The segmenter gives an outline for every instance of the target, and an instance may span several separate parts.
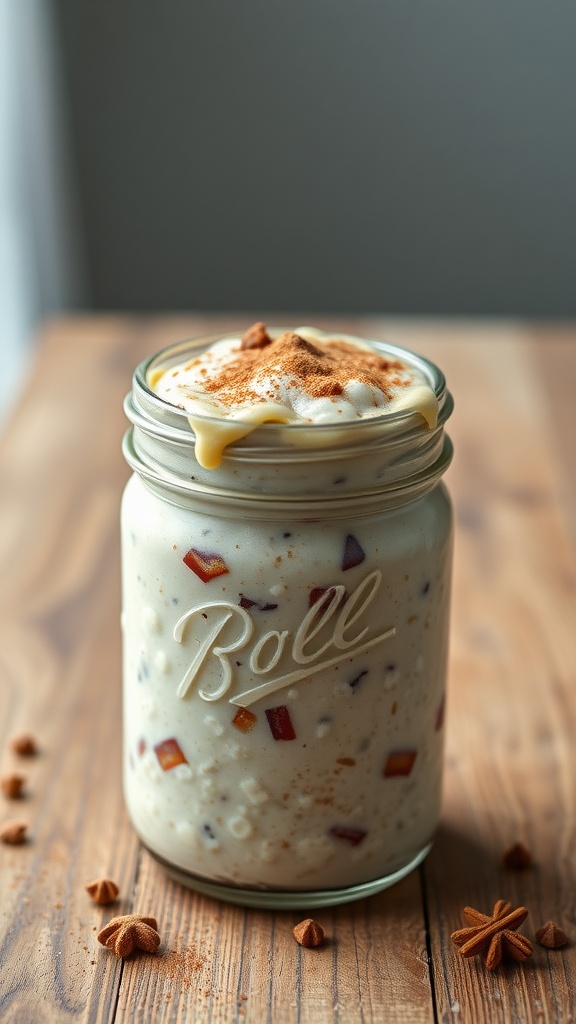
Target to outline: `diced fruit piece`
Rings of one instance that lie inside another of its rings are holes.
[[[343,571],[350,569],[360,564],[364,561],[366,554],[357,540],[354,536],[350,534],[346,537],[341,567]]]
[[[251,731],[257,721],[257,715],[256,715],[248,709],[243,707],[238,707],[237,711],[232,720],[232,724],[240,731],[244,733]]]
[[[287,741],[296,739],[296,735],[289,710],[284,704],[277,707],[266,709],[265,713],[274,739]]]
[[[329,587],[318,587],[312,588],[309,592],[309,608],[313,608],[316,604],[320,606],[316,609],[316,615],[320,615],[330,604],[337,590],[334,585]],[[336,607],[342,606],[348,598],[347,592],[343,589],[340,595],[339,599],[336,603]],[[330,596],[324,601],[320,601],[327,593]]]
[[[318,619],[332,603],[337,592],[334,585],[329,587],[314,587],[309,592],[309,608],[315,611],[314,620]],[[348,597],[346,592],[343,588],[339,598],[335,603],[336,607],[341,607]]]
[[[278,603],[271,603],[264,601],[259,601],[249,598],[243,594],[240,594],[239,606],[245,609],[255,608],[260,611],[269,611],[274,610],[278,607]]]
[[[209,582],[216,577],[229,573],[229,569],[223,558],[219,554],[202,552],[192,547],[183,558],[184,563],[205,583]]]
[[[351,826],[341,825],[332,827],[329,831],[329,834],[335,838],[348,842],[351,846],[356,847],[364,840],[367,834],[366,830]]]
[[[147,749],[147,744],[145,738],[141,737],[138,739],[137,750],[139,757],[143,756]]]
[[[444,723],[445,713],[445,695],[443,695],[436,714],[435,725],[435,730],[438,731],[441,729]]]
[[[395,751],[389,754],[383,772],[384,777],[407,776],[411,773],[417,755],[417,751],[409,750],[404,750],[400,751]]]
[[[350,679],[348,684],[353,691],[359,684],[363,678],[366,674],[367,676],[368,670],[364,670],[351,680]]]
[[[320,587],[315,587],[310,590],[309,595],[309,608],[313,607],[316,603],[326,592],[330,588]]]
[[[163,771],[168,771],[181,764],[187,764],[188,762],[178,742],[175,738],[169,738],[154,746],[154,750]]]

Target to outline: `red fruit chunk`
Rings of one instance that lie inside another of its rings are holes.
[[[138,755],[141,756],[146,752],[147,746],[146,740],[141,736],[138,741],[137,748]]]
[[[244,733],[251,731],[257,721],[257,716],[247,708],[239,707],[231,723],[240,731]]]
[[[383,772],[384,777],[406,776],[410,775],[417,755],[417,751],[404,750],[392,752],[388,757]]]
[[[364,840],[367,834],[366,830],[361,829],[351,826],[341,825],[343,826],[334,826],[329,830],[329,834],[335,838],[347,841],[351,846],[356,847]]]
[[[326,592],[330,588],[316,587],[310,591],[309,596],[309,608],[313,607],[316,603]]]
[[[169,738],[154,746],[154,752],[155,752],[161,767],[164,771],[168,771],[180,764],[187,764],[188,762],[178,742],[175,738]]]
[[[315,587],[310,590],[309,595],[309,607],[311,608],[318,603],[325,594],[329,592],[334,593],[334,587]],[[342,605],[347,600],[348,596],[347,592],[345,590],[337,604]],[[322,607],[322,611],[329,602],[328,600]]]
[[[444,723],[445,713],[445,695],[443,695],[437,711],[435,723],[435,730],[438,731],[441,729]]]
[[[358,565],[364,561],[366,555],[359,543],[353,535],[347,535],[345,542],[341,569],[345,571]]]
[[[283,705],[277,707],[266,709],[265,713],[274,739],[287,741],[296,739],[296,735],[289,711],[287,707]]]
[[[249,598],[243,594],[240,594],[239,606],[245,609],[255,608],[261,611],[269,611],[274,610],[278,607],[278,603],[270,603],[263,601],[259,601]]]
[[[183,558],[184,563],[205,583],[206,583],[219,576],[229,573],[229,569],[224,560],[219,554],[213,553],[204,553],[192,548],[186,554]]]

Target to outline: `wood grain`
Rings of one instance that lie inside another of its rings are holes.
[[[3,1024],[161,1022],[310,1024],[569,1023],[576,1018],[576,761],[573,738],[576,732],[576,331],[567,326],[324,318],[321,324],[395,340],[432,357],[444,368],[457,403],[450,429],[457,453],[448,478],[458,516],[444,818],[435,848],[424,866],[397,887],[364,902],[316,913],[328,939],[320,950],[301,949],[291,935],[299,914],[259,912],[223,905],[179,888],[138,845],[125,814],[120,787],[120,676],[118,502],[128,473],[119,450],[125,423],[121,407],[134,365],[144,356],[180,337],[205,334],[250,322],[246,316],[141,319],[106,316],[57,321],[44,330],[30,383],[0,443],[0,743],[2,771],[20,768],[29,776],[25,799],[0,805],[0,818],[21,817],[30,824],[30,840],[24,847],[0,847],[0,1018]],[[488,913],[498,897],[529,907],[526,935],[552,917],[572,938],[566,950],[549,952],[536,945],[533,960],[489,974],[479,958],[465,962],[450,939],[466,903]],[[163,941],[159,954],[120,961],[96,943],[97,930],[113,915],[132,910],[157,916]],[[119,903],[99,909],[83,890],[86,880],[107,873],[121,885]],[[532,849],[535,866],[522,873],[503,869],[502,853],[518,838]],[[24,762],[9,751],[9,736],[26,729],[38,736],[40,755]]]

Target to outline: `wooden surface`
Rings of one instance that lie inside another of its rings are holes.
[[[3,772],[19,767],[29,776],[24,800],[0,799],[0,820],[16,817],[29,822],[29,840],[23,847],[0,846],[0,1020],[5,1024],[56,1022],[259,1022],[306,1024],[573,1022],[576,1015],[576,329],[496,323],[321,320],[323,327],[337,326],[408,345],[436,360],[444,368],[457,403],[449,428],[457,454],[447,479],[456,504],[457,530],[445,796],[442,826],[429,861],[397,887],[367,901],[315,914],[329,937],[321,950],[302,950],[293,940],[292,927],[303,914],[244,911],[197,896],[174,885],[139,847],[124,812],[120,786],[120,662],[118,502],[128,472],[119,450],[125,423],[120,405],[136,361],[174,339],[248,324],[244,317],[143,320],[116,317],[55,322],[44,330],[30,384],[0,442],[0,745]],[[549,952],[536,945],[533,960],[488,974],[479,958],[464,961],[450,939],[466,903],[488,913],[498,897],[529,907],[524,935],[553,918],[572,939],[567,949]],[[97,930],[113,915],[131,911],[157,916],[163,941],[159,954],[121,961],[97,943]],[[102,910],[89,900],[83,884],[99,874],[113,877],[120,886],[120,902]],[[502,868],[502,852],[517,839],[530,846],[535,865],[522,873]],[[39,757],[23,762],[9,751],[9,738],[21,729],[33,732],[41,746]]]

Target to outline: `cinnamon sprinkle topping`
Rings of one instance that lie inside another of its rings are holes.
[[[281,397],[275,379],[289,380],[313,398],[334,397],[342,394],[346,385],[353,379],[389,395],[391,387],[404,387],[408,382],[397,372],[404,370],[402,363],[384,358],[371,350],[360,348],[344,340],[333,340],[319,346],[292,332],[287,332],[273,340],[269,340],[263,324],[256,324],[244,336],[241,348],[242,355],[213,376],[207,375],[203,382],[203,391],[217,394],[220,401],[231,406],[248,402],[276,401]]]
[[[163,401],[186,412],[195,437],[195,458],[203,468],[214,469],[220,465],[224,450],[266,423],[327,425],[352,423],[398,413],[420,416],[429,430],[438,425],[439,402],[426,373],[413,364],[409,353],[406,361],[394,351],[348,336],[338,337],[304,327],[298,331],[288,330],[278,336],[267,331],[263,322],[257,322],[240,338],[234,336],[217,339],[184,363],[150,370],[147,382]],[[296,443],[308,445],[312,442],[309,433],[303,433]]]

